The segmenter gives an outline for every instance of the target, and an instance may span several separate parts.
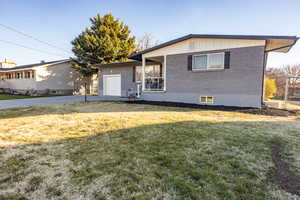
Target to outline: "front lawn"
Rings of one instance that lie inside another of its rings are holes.
[[[300,122],[299,117],[279,117],[248,114],[237,112],[203,110],[107,102],[77,103],[62,105],[4,110],[0,111],[0,199],[100,199],[143,199],[199,199],[203,200],[226,199],[230,200],[277,199],[300,199],[281,189],[272,183],[274,164],[272,160],[272,143],[277,142],[285,145],[284,158],[296,173],[300,174]]]

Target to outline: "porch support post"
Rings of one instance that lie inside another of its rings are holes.
[[[289,81],[290,80],[288,76],[286,79],[285,88],[285,93],[284,98],[285,104],[287,104],[288,96]]]
[[[166,60],[167,56],[165,54],[164,56],[163,71],[163,79],[164,81],[163,90],[166,91],[166,66],[167,68]]]
[[[145,69],[146,61],[144,56],[142,56],[142,91],[146,90],[145,89]]]

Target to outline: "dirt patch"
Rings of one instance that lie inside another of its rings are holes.
[[[296,175],[290,168],[288,164],[283,160],[281,154],[283,151],[283,145],[281,144],[275,143],[277,144],[273,144],[272,151],[272,159],[274,163],[275,167],[275,170],[273,171],[272,178],[273,183],[277,185],[282,189],[294,195],[296,195],[300,196],[300,176]]]
[[[298,116],[300,115],[300,111],[292,110],[281,109],[266,107],[264,107],[260,109],[252,108],[254,109],[250,109],[242,110],[242,112],[253,114],[265,115],[272,116]]]
[[[126,101],[126,103],[135,104],[140,104],[155,105],[162,106],[179,107],[192,108],[210,110],[231,111],[235,111],[245,113],[273,116],[296,116],[300,115],[300,111],[288,110],[265,107],[264,107],[260,109],[256,108],[244,107],[226,106],[222,106],[214,105],[216,106],[208,105],[190,104],[186,103],[172,102],[151,101],[150,101],[139,100],[135,101]]]

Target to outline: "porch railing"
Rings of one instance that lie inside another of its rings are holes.
[[[145,78],[145,90],[150,91],[160,91],[164,89],[164,79],[161,77],[149,77]]]

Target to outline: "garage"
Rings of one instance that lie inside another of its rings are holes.
[[[121,76],[120,74],[117,74],[113,75],[103,75],[103,83],[104,95],[109,96],[121,96]]]

